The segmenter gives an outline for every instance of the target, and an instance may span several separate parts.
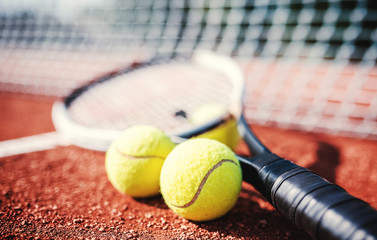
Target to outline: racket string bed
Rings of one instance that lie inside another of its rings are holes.
[[[216,103],[225,107],[230,103],[227,97],[233,85],[220,73],[186,62],[174,62],[172,59],[170,63],[162,62],[140,67],[130,72],[121,73],[113,78],[100,81],[83,91],[78,91],[80,94],[69,100],[67,106],[67,112],[70,116],[71,120],[77,123],[88,127],[121,130],[133,125],[140,124],[148,124],[157,126],[171,134],[172,133],[187,128],[193,124],[187,119],[175,116],[177,112],[182,111],[186,113],[191,113],[203,104],[210,103]]]

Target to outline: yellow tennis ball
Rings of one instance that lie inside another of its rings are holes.
[[[189,140],[180,144],[168,155],[162,168],[160,178],[161,192],[166,203],[174,212],[188,219],[196,221],[205,221],[214,219],[225,215],[235,204],[238,198],[241,188],[242,178],[242,174],[239,162],[234,153],[225,145],[215,140],[198,138]]]
[[[196,138],[207,138],[216,140],[226,144],[230,148],[234,150],[238,143],[239,143],[240,137],[237,127],[237,123],[236,119],[230,119],[225,122],[219,126],[209,131],[195,137]],[[213,118],[222,116],[226,110],[224,106],[220,104],[214,103],[208,103],[200,106],[194,110],[189,119],[192,124],[201,124]]]
[[[159,194],[159,179],[162,166],[166,157],[173,149],[176,146],[164,132],[152,126],[137,125],[126,129],[110,146],[106,154],[105,166],[108,177],[113,186],[122,193],[135,197],[147,197]]]

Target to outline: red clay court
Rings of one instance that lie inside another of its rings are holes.
[[[104,153],[87,150],[72,146],[67,146],[49,150],[23,154],[1,158],[1,233],[4,238],[81,238],[190,239],[311,239],[306,233],[297,228],[278,212],[257,192],[249,184],[243,184],[241,195],[235,207],[226,216],[214,221],[199,223],[186,220],[174,214],[165,204],[161,196],[145,199],[135,199],[121,194],[113,188],[107,178],[104,167]],[[377,208],[376,188],[377,180],[377,168],[375,158],[377,151],[377,142],[374,140],[312,132],[292,130],[255,124],[251,126],[265,144],[277,154],[307,168],[344,188],[350,193]],[[1,141],[55,130],[50,117],[52,104],[57,98],[2,92],[0,96],[1,112]],[[241,143],[237,153],[244,154],[245,150]],[[371,79],[377,80],[377,76],[371,74]]]
[[[209,49],[234,58],[241,65],[246,77],[245,117],[255,133],[268,148],[278,155],[312,171],[341,186],[352,195],[363,200],[377,210],[377,50],[376,39],[377,5],[372,1],[314,1],[291,0],[175,1],[164,0],[94,1],[43,1],[26,0],[0,3],[0,154],[5,148],[2,141],[16,139],[10,144],[16,155],[0,157],[0,236],[5,239],[272,239],[289,239],[300,240],[312,238],[275,209],[254,187],[244,182],[237,204],[228,214],[216,220],[205,222],[190,221],[176,215],[167,206],[161,196],[143,199],[135,199],[120,193],[110,184],[105,171],[105,153],[69,145],[17,154],[24,143],[42,147],[42,140],[21,140],[25,137],[46,133],[45,141],[55,129],[51,117],[53,103],[77,88],[105,74],[157,55],[189,53],[197,49]],[[241,143],[235,152],[241,155],[248,155],[245,144]],[[180,75],[172,72],[175,78]]]

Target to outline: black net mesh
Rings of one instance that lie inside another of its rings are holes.
[[[246,114],[248,120],[262,124],[276,124],[287,127],[350,133],[356,133],[361,136],[377,136],[377,70],[376,66],[377,52],[377,2],[372,0],[203,0],[134,0],[50,1],[28,0],[19,1],[3,0],[0,4],[0,91],[6,91],[61,96],[97,76],[139,60],[146,59],[157,54],[189,53],[198,48],[211,50],[235,57],[243,66],[247,75],[248,96]]]

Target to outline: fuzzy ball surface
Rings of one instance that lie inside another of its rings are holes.
[[[196,136],[196,138],[207,138],[216,140],[221,142],[227,145],[230,149],[235,149],[238,144],[240,140],[240,136],[237,127],[237,123],[236,119],[232,118],[227,120],[227,121],[215,128],[200,135]],[[190,122],[193,124],[202,124],[209,120],[213,119],[214,117],[218,117],[223,115],[226,111],[226,109],[223,105],[215,103],[208,103],[200,106],[194,110],[190,117]]]
[[[196,221],[206,221],[218,218],[230,211],[237,201],[241,189],[242,179],[242,174],[239,162],[236,156],[226,145],[215,140],[198,138],[192,139],[180,144],[170,153],[166,159],[162,169],[160,178],[161,192],[166,203],[174,212],[188,219]]]
[[[161,169],[166,157],[173,149],[175,145],[163,131],[155,127],[151,126],[138,125],[129,128],[122,132],[118,138],[111,144],[106,154],[105,164],[107,175],[110,181],[115,188],[122,193],[135,197],[147,197],[159,194],[160,189],[159,180]]]

